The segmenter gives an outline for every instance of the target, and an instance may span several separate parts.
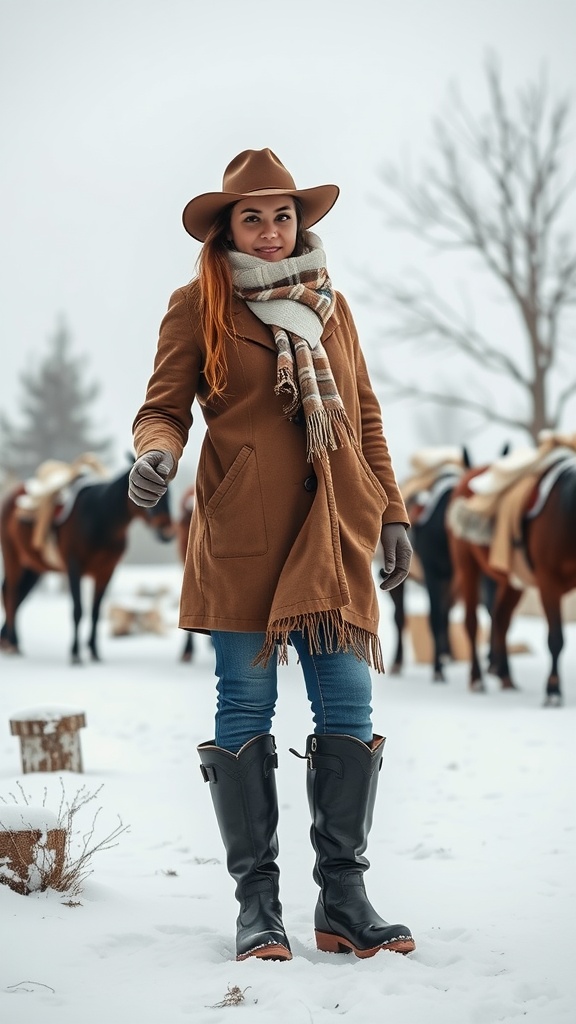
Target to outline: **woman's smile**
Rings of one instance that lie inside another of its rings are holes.
[[[260,256],[265,259],[269,259],[274,256],[277,252],[281,251],[281,246],[262,246],[256,248],[256,253]]]

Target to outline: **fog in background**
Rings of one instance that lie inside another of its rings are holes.
[[[73,352],[85,354],[87,379],[100,381],[102,391],[92,410],[97,433],[114,438],[116,465],[131,447],[131,424],[151,370],[159,324],[172,291],[192,277],[199,247],[181,227],[181,209],[194,194],[220,189],[224,167],[241,149],[271,147],[289,168],[300,188],[334,181],[341,186],[340,200],[317,229],[326,247],[330,276],[351,304],[371,370],[381,365],[382,314],[364,301],[363,271],[378,271],[384,280],[402,277],[409,265],[424,271],[449,292],[465,291],[492,329],[514,342],[515,318],[473,259],[440,258],[387,226],[375,200],[384,195],[378,172],[384,163],[409,161],[415,170],[430,154],[432,119],[445,109],[450,84],[456,83],[470,110],[481,115],[488,107],[484,62],[490,50],[499,57],[507,96],[546,69],[552,98],[576,93],[575,49],[576,7],[572,0],[333,0],[329,5],[300,0],[273,6],[260,0],[161,0],[0,0],[0,221],[1,225],[0,314],[1,344],[0,405],[13,419],[18,415],[19,373],[44,355],[47,340],[63,317],[73,337]],[[384,422],[398,474],[405,474],[410,450],[429,439],[442,440],[443,418],[435,407],[403,403],[384,407]],[[204,425],[198,416],[178,475],[180,487],[192,481]],[[496,428],[471,439],[474,458],[490,457],[506,437]],[[576,167],[575,116],[566,162]],[[403,371],[400,354],[387,353],[396,373]],[[443,356],[438,362],[438,374],[454,372]],[[458,431],[458,422],[446,416],[446,430]]]

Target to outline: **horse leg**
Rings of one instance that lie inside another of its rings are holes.
[[[95,587],[92,606],[91,623],[91,630],[88,645],[91,655],[92,661],[100,662],[100,657],[97,645],[97,629],[101,605],[104,594],[105,588],[101,589]]]
[[[81,576],[78,568],[75,562],[70,562],[68,566],[68,576],[70,592],[73,604],[73,623],[74,627],[73,638],[73,644],[71,650],[71,658],[72,664],[81,664],[82,660],[80,655],[79,646],[79,628],[82,617],[81,586]]]
[[[494,598],[491,634],[491,666],[493,671],[500,679],[502,689],[518,689],[511,677],[508,658],[506,639],[513,612],[522,596],[522,591],[511,587],[505,582],[499,584]]]
[[[99,574],[95,579],[91,619],[91,630],[88,645],[91,655],[92,660],[97,662],[101,660],[98,649],[97,640],[97,634],[101,605],[114,571],[116,564],[116,560],[113,563],[106,566],[106,571],[101,570]]]
[[[543,706],[561,706],[563,702],[558,667],[559,657],[563,647],[563,630],[562,625],[560,593],[551,581],[539,581],[540,594],[548,625],[548,645],[552,660],[551,669],[547,682],[544,702]]]
[[[469,689],[474,692],[485,692],[485,687],[477,652],[477,609],[479,593],[480,568],[473,554],[459,545],[459,555],[458,574],[460,595],[464,604],[465,612],[464,624],[470,647],[470,670]]]
[[[480,600],[490,615],[491,623],[493,619],[494,605],[498,585],[495,579],[483,573],[480,581]],[[492,627],[491,625],[490,636],[490,646],[488,654],[488,660],[487,671],[497,675],[492,643]]]
[[[397,635],[396,650],[392,665],[390,670],[391,674],[400,674],[403,666],[403,634],[405,626],[404,591],[404,582],[403,582],[388,592],[394,605],[394,621],[396,628],[396,637]]]
[[[441,579],[440,584],[440,599],[441,619],[440,642],[440,654],[443,662],[453,659],[453,653],[450,639],[449,620],[450,613],[453,603],[452,579]]]
[[[20,653],[16,625],[16,614],[19,607],[39,580],[40,574],[26,567],[20,574],[16,583],[9,584],[7,578],[3,579],[2,592],[5,614],[5,620],[0,633],[0,648],[9,653]]]
[[[443,660],[450,652],[448,632],[449,598],[449,585],[425,570],[425,582],[429,598],[429,623],[433,641],[434,652],[433,675],[433,682],[444,682]]]
[[[194,648],[193,633],[190,631],[186,631],[185,641],[180,660],[183,662],[191,662],[194,654]]]
[[[6,653],[11,654],[16,654],[20,653],[15,623],[17,606],[17,585],[9,581],[7,577],[4,577],[2,585],[2,595],[5,617],[0,633],[0,649]]]

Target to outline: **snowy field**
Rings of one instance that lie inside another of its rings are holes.
[[[98,795],[80,814],[81,829],[95,828],[94,841],[107,837],[120,822],[129,827],[111,849],[95,852],[79,905],[70,906],[54,891],[24,896],[0,885],[0,1021],[4,1024],[175,1024],[229,1021],[323,1024],[340,1020],[402,1024],[490,1024],[525,1021],[531,1024],[575,1024],[576,974],[573,963],[576,928],[576,625],[568,626],[561,665],[566,701],[564,709],[541,708],[548,663],[543,625],[538,619],[517,619],[510,639],[528,642],[533,652],[512,658],[520,693],[500,692],[490,676],[486,695],[469,694],[465,664],[450,665],[448,684],[433,684],[428,666],[409,664],[402,677],[375,677],[374,729],[388,735],[374,827],[368,851],[372,866],[366,877],[370,898],[384,917],[411,925],[418,947],[410,957],[384,952],[367,961],[315,951],[312,922],[315,899],[303,763],[287,752],[290,745],[302,751],[311,724],[299,670],[294,663],[281,671],[280,699],[275,726],[279,755],[281,897],[295,959],[288,963],[234,960],[235,903],[207,788],[201,779],[195,745],[212,737],[214,693],[213,658],[208,640],[200,636],[192,665],[178,662],[184,636],[176,628],[179,568],[119,569],[108,602],[133,594],[139,584],[168,587],[161,606],[167,633],[114,638],[105,618],[101,630],[102,664],[70,667],[70,601],[51,577],[24,607],[19,625],[24,655],[0,660],[0,796],[10,804],[22,786],[30,804],[58,811],[62,784],[70,801],[82,785]],[[80,707],[88,723],[80,734],[85,773],[20,774],[19,739],[10,735],[9,718],[15,711],[46,704]],[[391,601],[382,594],[382,640],[388,662],[392,654]],[[217,1007],[235,985],[245,994],[240,1005]]]

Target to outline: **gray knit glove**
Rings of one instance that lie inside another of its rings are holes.
[[[129,497],[136,504],[143,507],[154,507],[167,490],[167,481],[174,467],[174,457],[168,452],[152,450],[138,458],[131,470],[129,477]]]
[[[390,590],[397,586],[405,580],[410,570],[412,553],[412,547],[406,533],[406,526],[401,523],[390,523],[382,525],[381,538],[384,557],[384,567],[380,571],[380,576],[383,581],[380,585],[380,589]]]

